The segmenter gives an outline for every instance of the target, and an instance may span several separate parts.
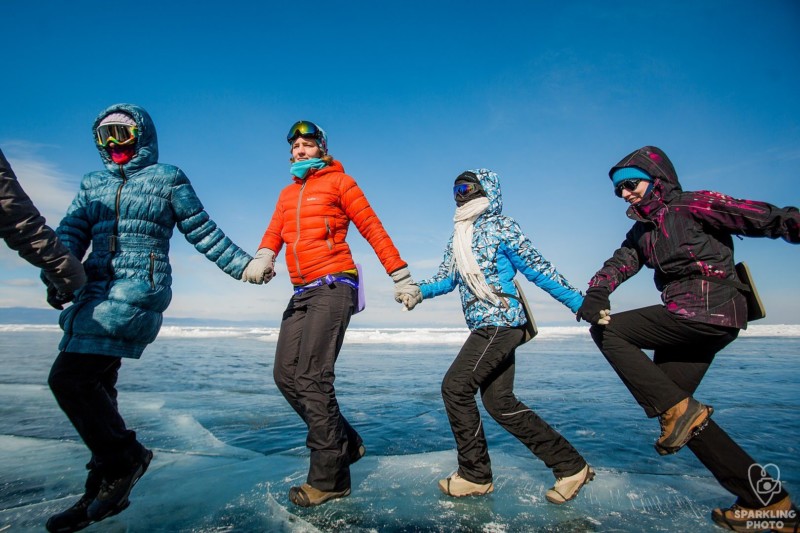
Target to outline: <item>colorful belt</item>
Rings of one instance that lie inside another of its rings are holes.
[[[337,282],[343,283],[350,286],[355,289],[358,289],[358,282],[351,277],[346,275],[334,274],[329,274],[303,286],[296,286],[294,289],[294,295],[298,295],[307,290],[319,287],[323,285],[333,285]]]

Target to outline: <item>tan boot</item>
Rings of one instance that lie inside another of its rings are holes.
[[[455,497],[475,496],[484,495],[493,492],[493,482],[481,484],[471,482],[463,478],[456,472],[449,477],[439,481],[438,485],[440,489],[444,494]]]
[[[590,482],[595,477],[595,473],[588,464],[584,468],[574,475],[562,478],[557,478],[555,485],[546,492],[546,499],[550,502],[556,504],[562,504],[575,498],[582,487]]]
[[[661,435],[654,445],[660,455],[664,455],[676,453],[691,439],[706,427],[709,417],[713,412],[713,408],[697,402],[694,398],[688,397],[672,407],[660,416],[661,430]]]
[[[739,532],[759,532],[767,530],[783,533],[797,533],[800,529],[800,521],[798,517],[799,510],[791,504],[790,496],[786,496],[781,500],[765,507],[754,509],[748,508],[735,504],[731,507],[726,509],[714,509],[711,515],[714,522],[724,528]]]
[[[333,499],[345,497],[352,491],[348,488],[342,491],[335,491],[327,492],[319,490],[305,482],[301,487],[291,487],[289,494],[289,500],[296,505],[303,507],[309,507],[319,505]]]

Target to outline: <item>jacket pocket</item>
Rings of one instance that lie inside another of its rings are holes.
[[[325,219],[326,241],[329,250],[333,250],[333,234],[331,225],[329,221],[329,217],[326,216]]]

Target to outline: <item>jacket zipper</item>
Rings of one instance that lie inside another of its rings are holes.
[[[123,188],[127,182],[127,178],[122,165],[118,165],[122,176],[122,182],[117,189],[115,203],[115,220],[112,234],[109,245],[110,251],[115,254],[117,248],[118,235],[119,229],[120,215],[121,193]]]
[[[300,224],[301,216],[300,218],[301,203],[304,190],[305,186],[307,182],[304,180],[298,195],[296,222],[297,233],[296,238],[293,249],[293,253],[295,260],[298,275],[305,284],[305,279],[302,274],[300,266],[299,257],[297,251],[297,246],[299,242],[300,238]]]

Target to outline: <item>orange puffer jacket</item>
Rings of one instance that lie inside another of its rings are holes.
[[[303,180],[297,178],[281,191],[275,210],[259,247],[273,250],[277,255],[286,242],[286,260],[292,283],[296,285],[302,285],[329,274],[356,268],[348,245],[345,240],[351,220],[373,249],[388,274],[407,266],[362,191],[353,178],[346,174],[340,162],[334,160],[331,164],[310,174]]]

